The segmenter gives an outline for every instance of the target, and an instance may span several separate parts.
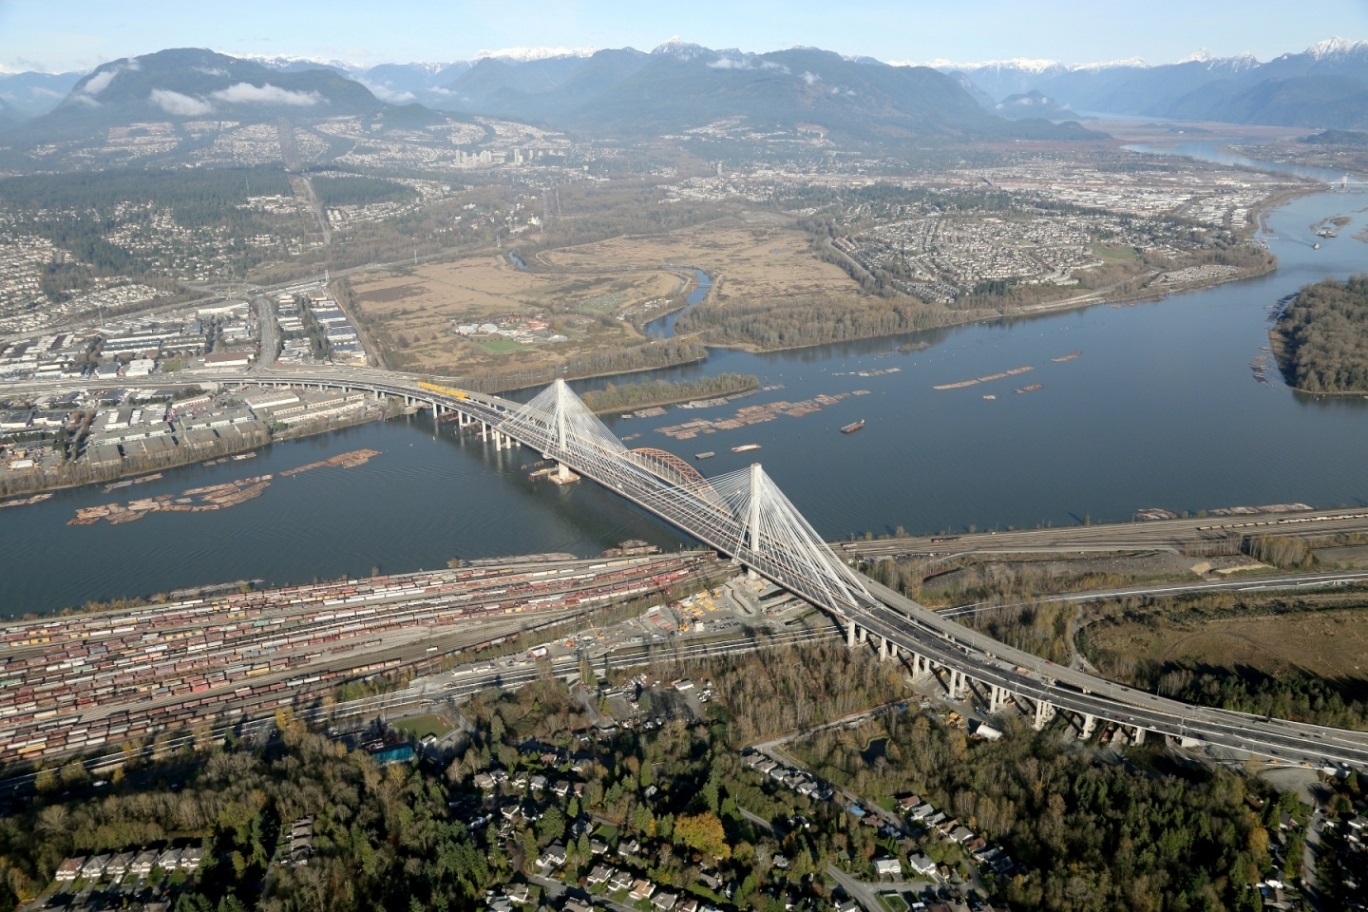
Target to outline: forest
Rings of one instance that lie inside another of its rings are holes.
[[[1358,275],[1344,281],[1328,280],[1306,286],[1286,305],[1271,332],[1272,346],[1286,381],[1295,388],[1312,393],[1347,394],[1368,392],[1368,276]]]
[[[669,404],[699,399],[729,396],[759,388],[759,379],[754,375],[724,373],[718,375],[677,382],[653,380],[621,385],[608,383],[601,389],[587,390],[582,397],[583,402],[595,413],[614,413],[643,407]]]
[[[637,690],[642,713],[660,720],[649,728],[594,731],[583,696],[547,674],[516,692],[483,691],[462,707],[467,736],[445,759],[381,766],[366,752],[314,731],[281,710],[271,739],[213,745],[205,739],[147,766],[130,765],[100,787],[76,764],[45,773],[33,802],[12,805],[0,819],[0,911],[38,895],[64,857],[176,842],[203,845],[206,861],[193,877],[176,876],[166,886],[176,911],[466,909],[485,903],[487,890],[515,882],[530,883],[534,898],[553,888],[579,890],[602,849],[637,843],[641,848],[610,861],[663,887],[721,907],[770,912],[791,908],[830,908],[834,885],[825,871],[834,864],[871,881],[874,856],[925,850],[952,867],[967,864],[958,847],[929,836],[918,842],[881,836],[835,803],[801,795],[741,764],[740,749],[758,740],[788,734],[909,696],[894,666],[829,643],[681,664],[664,650],[644,680],[667,682],[683,674],[711,683],[719,697],[696,715],[669,684]],[[1011,723],[1000,743],[972,741],[962,731],[904,705],[858,725],[830,728],[788,743],[810,771],[887,807],[891,798],[916,791],[1007,849],[1019,865],[1010,877],[983,876],[981,889],[1022,909],[1220,910],[1258,908],[1257,894],[1245,886],[1279,867],[1276,822],[1281,811],[1303,812],[1294,799],[1233,773],[1177,769],[1159,753],[1132,751],[1118,764]],[[283,865],[277,859],[294,821],[313,817],[313,854],[306,866]],[[565,788],[528,792],[511,781],[534,773],[565,781]],[[553,842],[565,846],[565,867],[551,878],[537,860]],[[474,777],[498,769],[510,780],[491,791]],[[875,737],[887,738],[882,755],[870,760],[865,747]],[[585,666],[582,681],[592,694],[598,675]],[[642,687],[619,673],[612,687]]]

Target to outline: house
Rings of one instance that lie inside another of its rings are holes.
[[[565,903],[563,907],[564,912],[593,912],[594,906],[588,902],[578,898],[570,898]]]
[[[560,797],[564,798],[569,794],[570,784],[567,780],[558,780],[553,787],[553,793]]]
[[[537,862],[538,867],[547,870],[552,870],[563,866],[566,860],[566,851],[564,846],[556,843],[548,847],[539,858]]]
[[[909,864],[913,871],[922,876],[927,877],[932,876],[935,871],[935,863],[922,853],[909,857]]]
[[[123,852],[112,857],[104,872],[106,877],[112,880],[116,880],[128,873],[129,868],[135,857],[132,852]]]
[[[635,838],[619,842],[617,850],[618,855],[624,858],[630,858],[636,856],[640,851],[640,844]]]
[[[76,880],[80,875],[86,860],[86,856],[79,856],[65,859],[57,869],[55,873],[56,880],[64,882],[68,882]]]
[[[897,806],[899,811],[903,813],[907,813],[911,811],[916,807],[921,804],[921,800],[919,796],[915,795],[910,795],[899,800]]]
[[[494,778],[490,773],[482,771],[474,776],[473,783],[476,787],[484,791],[490,791],[494,789],[496,784]]]
[[[146,877],[150,872],[158,857],[159,853],[157,850],[149,849],[139,853],[129,867],[129,874],[140,877]]]
[[[962,824],[950,832],[949,837],[954,842],[963,844],[974,838],[974,833]]]
[[[537,774],[530,777],[530,787],[535,792],[539,792],[545,790],[548,781],[545,775]]]
[[[608,846],[606,842],[597,838],[590,839],[590,849],[592,854],[596,856],[605,854],[608,850]]]
[[[876,875],[880,876],[899,877],[902,873],[902,867],[900,861],[895,858],[883,858],[874,860],[874,868]]]
[[[107,853],[102,855],[92,856],[87,858],[81,869],[81,876],[84,878],[96,878],[102,875],[111,858]]]
[[[655,894],[651,899],[652,906],[661,912],[671,912],[678,900],[678,894],[672,893],[665,890]]]
[[[634,878],[630,872],[624,871],[619,871],[611,877],[608,886],[610,892],[618,892],[630,889],[633,885]]]
[[[587,883],[591,886],[599,885],[608,882],[615,872],[611,867],[600,863],[593,868],[587,878]]]
[[[191,846],[182,850],[181,854],[178,860],[178,867],[182,870],[186,870],[193,871],[199,867],[203,858],[203,849],[199,846]]]
[[[629,893],[629,898],[635,901],[641,901],[651,898],[655,891],[655,886],[649,881],[642,879],[636,881],[632,889]]]
[[[505,894],[514,904],[525,905],[531,902],[530,888],[524,883],[520,883],[505,888]]]

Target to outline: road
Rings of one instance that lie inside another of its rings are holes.
[[[255,366],[255,370],[269,369],[276,364],[279,348],[279,344],[276,334],[276,325],[273,306],[266,295],[257,295],[256,300],[260,330],[260,352]]]
[[[1251,514],[1025,530],[913,537],[865,542],[844,542],[840,547],[845,554],[866,559],[897,556],[922,557],[929,561],[965,556],[1013,553],[1077,553],[1137,550],[1186,550],[1196,545],[1220,543],[1243,535],[1267,533],[1291,537],[1368,531],[1368,507],[1353,507],[1340,509]]]
[[[870,591],[880,601],[855,615],[859,626],[945,666],[957,668],[984,686],[998,685],[1032,703],[1042,701],[1063,710],[1133,726],[1164,735],[1194,738],[1211,744],[1289,762],[1335,762],[1363,768],[1368,764],[1368,733],[1268,719],[1244,713],[1194,706],[1134,689],[1046,661],[940,617],[895,592],[871,581]]]
[[[573,470],[596,481],[720,551],[737,556],[777,584],[821,606],[841,620],[854,620],[861,628],[941,666],[958,669],[983,686],[996,685],[1025,700],[1181,738],[1187,737],[1288,762],[1341,763],[1368,769],[1368,734],[1262,718],[1252,715],[1192,706],[1118,685],[1083,672],[1051,664],[932,613],[902,595],[866,579],[867,596],[840,589],[839,557],[819,576],[805,577],[806,566],[794,569],[790,555],[778,550],[756,551],[735,531],[741,521],[704,493],[691,500],[618,454],[595,449],[581,461],[568,452],[564,461]],[[1168,521],[1179,525],[1136,524],[1132,527],[1084,527],[990,535],[996,550],[1027,547],[1052,548],[1154,547],[1166,533],[1179,544],[1213,534],[1223,538],[1233,530],[1310,529],[1320,532],[1363,527],[1368,510],[1351,510]],[[498,424],[512,404],[497,397],[467,393],[452,397],[422,389],[410,374],[332,369],[310,372],[297,371],[224,376],[226,382],[328,385],[434,402]],[[519,432],[514,437],[543,453],[555,451],[555,444],[542,435]],[[961,552],[978,549],[982,536]],[[896,543],[905,552],[908,542]]]
[[[1368,582],[1368,571],[1357,570],[1317,573],[1301,573],[1227,579],[1164,583],[1043,595],[1035,598],[1032,603],[1081,603],[1113,600],[1131,597],[1160,597],[1222,591],[1249,592],[1287,591],[1317,588],[1333,588]],[[1025,602],[1008,605],[967,605],[936,612],[943,617],[958,617],[997,610],[1003,608],[1025,606]]]

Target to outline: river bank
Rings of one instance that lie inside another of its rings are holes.
[[[613,415],[706,399],[730,397],[756,390],[760,387],[759,378],[753,375],[722,374],[715,377],[676,382],[655,380],[588,391],[582,397],[586,405],[598,415]]]
[[[94,470],[88,478],[68,479],[7,490],[0,499],[0,507],[29,505],[28,498],[35,494],[55,492],[130,480],[136,483],[154,473],[191,466],[212,464],[220,460],[256,451],[271,444],[327,435],[338,431],[395,418],[403,414],[403,408],[396,402],[388,402],[381,408],[357,416],[311,423],[279,432],[268,431],[260,435],[243,436],[231,441],[224,440],[211,449],[182,454],[178,451],[169,459],[140,462],[136,465],[119,465],[116,470],[107,472]]]

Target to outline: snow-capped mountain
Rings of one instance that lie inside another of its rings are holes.
[[[995,101],[1038,91],[1074,111],[1191,119],[1203,119],[1344,128],[1368,125],[1368,41],[1336,38],[1316,43],[1303,52],[1284,54],[1263,64],[1248,53],[1219,58],[1202,49],[1174,64],[1149,65],[1139,58],[1101,63],[1065,65],[1043,60],[1011,60],[957,65],[942,63],[937,68],[963,74]]]

